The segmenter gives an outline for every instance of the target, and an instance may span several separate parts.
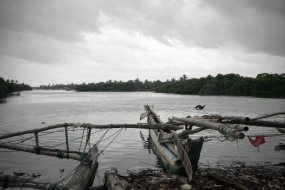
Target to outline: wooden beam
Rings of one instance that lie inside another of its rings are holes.
[[[24,151],[22,152],[36,153],[40,155],[52,156],[53,157],[58,157],[58,152],[54,151],[54,149],[49,150],[49,149],[46,148],[42,150],[40,149],[38,153],[35,148],[27,146],[21,145],[13,145],[6,143],[0,143],[0,148],[4,148],[13,150]],[[65,152],[61,155],[64,159],[65,158],[69,157],[68,158],[76,160],[81,161],[81,156],[75,153],[68,153],[68,157],[67,155],[67,152]]]
[[[47,189],[51,183],[49,182],[44,182],[33,180],[31,177],[30,179],[28,178],[18,177],[12,176],[7,179],[7,188],[10,187],[26,187],[40,189]],[[2,186],[3,187],[5,179],[5,175],[0,175],[0,186]]]
[[[35,131],[40,132],[52,129],[58,128],[62,128],[66,126],[70,126],[86,128],[90,127],[91,128],[101,129],[118,128],[128,128],[147,129],[159,129],[172,130],[176,130],[183,129],[183,127],[178,126],[170,124],[139,124],[141,123],[135,124],[116,124],[98,125],[94,124],[76,123],[68,123],[64,124],[60,124],[49,126],[42,128],[35,129],[17,132],[13,133],[9,133],[5,135],[0,136],[0,140],[16,136],[27,134],[34,133]]]
[[[172,117],[173,120],[176,120],[181,121],[187,123],[191,125],[195,125],[197,126],[204,127],[212,129],[217,130],[221,133],[225,133],[227,129],[226,125],[224,124],[218,123],[207,121],[200,120],[191,118],[184,118]],[[232,136],[236,138],[243,139],[245,135],[244,134],[237,130],[230,130],[233,131]]]
[[[94,178],[98,165],[97,161],[98,153],[98,149],[96,145],[94,145],[90,150],[88,153],[90,154],[90,161],[88,162],[81,162],[76,168],[73,175],[70,180],[65,186],[68,187],[69,190],[82,190],[88,187],[88,186],[92,180],[91,178]]]
[[[265,118],[275,116],[277,115],[281,115],[285,114],[285,112],[278,112],[276,113],[270,114],[258,117],[250,119],[251,121],[255,121],[256,120]]]

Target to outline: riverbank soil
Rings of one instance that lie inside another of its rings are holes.
[[[211,168],[205,167],[197,169],[199,170],[195,173],[191,182],[187,183],[187,179],[185,176],[181,176],[165,173],[160,170],[146,169],[136,172],[128,172],[127,176],[118,175],[120,179],[126,180],[130,185],[128,189],[155,190],[178,190],[183,189],[202,190],[200,189],[209,190],[228,190],[239,189],[246,190],[250,189],[257,190],[270,190],[272,189],[285,190],[285,165],[277,166],[268,165],[266,166],[254,166],[232,167],[223,167]]]

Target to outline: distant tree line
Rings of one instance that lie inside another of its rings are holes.
[[[162,82],[158,80],[156,81],[151,81],[145,80],[144,82],[140,81],[138,78],[134,80],[130,80],[126,82],[118,81],[112,81],[110,80],[106,82],[94,83],[90,83],[86,84],[84,83],[75,87],[75,90],[80,91],[110,91],[114,92],[119,91],[124,91],[128,92],[133,91],[155,91],[156,88],[162,84]]]
[[[68,85],[62,84],[55,84],[49,85],[51,84],[45,85],[40,85],[39,87],[35,87],[35,89],[39,89],[52,90],[57,90],[72,89],[76,89],[74,88],[78,85],[72,83],[70,84],[66,84]]]
[[[173,78],[164,82],[158,81],[140,81],[138,78],[134,80],[130,80],[126,82],[109,80],[105,82],[93,83],[72,84],[66,85],[61,84],[51,85],[42,85],[37,88],[44,89],[73,89],[77,91],[89,91],[112,92],[123,91],[127,92],[134,91],[152,91],[160,93],[172,93],[192,95],[218,95],[241,96],[270,97],[268,98],[285,98],[285,74],[270,74],[266,73],[258,74],[255,78],[239,76],[241,75],[231,73],[223,75],[219,74],[214,77],[210,75],[206,77],[188,79],[187,75],[184,75],[178,79]]]
[[[177,81],[172,81],[164,83],[157,88],[155,92],[166,93],[172,93],[194,95],[219,95],[242,96],[248,96],[278,98],[285,98],[285,74],[273,74],[263,73],[257,75],[256,78],[244,77],[237,74],[228,74],[224,75],[220,74],[214,77],[210,75],[203,77],[199,79],[193,78],[188,80],[185,74]]]
[[[9,94],[9,93],[22,91],[27,90],[32,90],[32,89],[29,85],[22,83],[23,84],[18,84],[18,83],[17,79],[16,81],[7,79],[6,82],[1,76],[0,79],[0,96],[5,96]]]

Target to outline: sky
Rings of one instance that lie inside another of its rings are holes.
[[[109,80],[124,81],[139,79],[152,81],[156,80],[165,81],[173,78],[178,79],[183,75],[193,78],[199,78],[211,75],[235,73],[245,77],[255,77],[261,73],[285,73],[285,0],[241,0],[237,1],[221,0],[129,0],[60,0],[51,0],[47,1],[39,0],[0,0],[0,77],[24,83],[34,87],[41,85],[64,84],[76,84],[105,82]]]

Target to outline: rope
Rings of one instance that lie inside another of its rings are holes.
[[[86,141],[84,149],[83,153],[84,152],[85,152],[86,147],[90,139],[91,129],[90,125],[88,123],[87,125],[87,134]]]
[[[103,135],[104,136],[100,136],[102,137],[97,141],[96,145],[100,145],[99,144],[104,137],[107,133],[109,131],[110,127],[109,127]]]
[[[41,154],[40,153],[41,147],[40,146],[36,146],[35,148],[34,146],[34,149],[37,155]]]
[[[34,135],[37,148],[39,146],[38,137],[38,131],[36,130],[34,130]]]
[[[83,152],[83,153],[80,154],[81,158],[81,163],[86,162],[87,164],[91,164],[91,161],[90,156],[92,156],[88,153]]]
[[[3,189],[7,188],[8,184],[8,180],[10,176],[11,175],[5,175],[4,182],[3,183],[3,187],[2,185]]]
[[[80,144],[79,151],[80,151],[82,143],[83,137],[84,137],[85,127],[82,134],[82,136]]]
[[[101,151],[99,154],[92,158],[91,157],[89,162],[97,157],[98,158],[102,153],[103,155],[104,150],[106,150],[106,149],[116,138],[120,133],[123,129],[122,127],[120,130],[117,131],[121,131],[119,133],[117,132],[115,133],[118,133],[110,143],[102,150]],[[62,182],[66,180],[73,175],[75,174],[72,172],[77,172],[81,170],[79,169],[80,170],[76,170],[76,168],[74,169],[68,174],[67,175],[67,176],[63,178],[60,182]],[[103,135],[100,139],[100,140],[105,136],[109,129],[103,134]],[[83,160],[82,162],[81,160],[81,165],[84,161],[85,163],[85,160],[89,158],[85,157]],[[99,140],[96,144],[96,146],[98,142],[98,144],[100,143]]]
[[[57,157],[62,159],[65,158],[64,153],[66,152],[63,150],[58,150],[57,155]],[[68,153],[66,157],[70,156],[68,155]]]

